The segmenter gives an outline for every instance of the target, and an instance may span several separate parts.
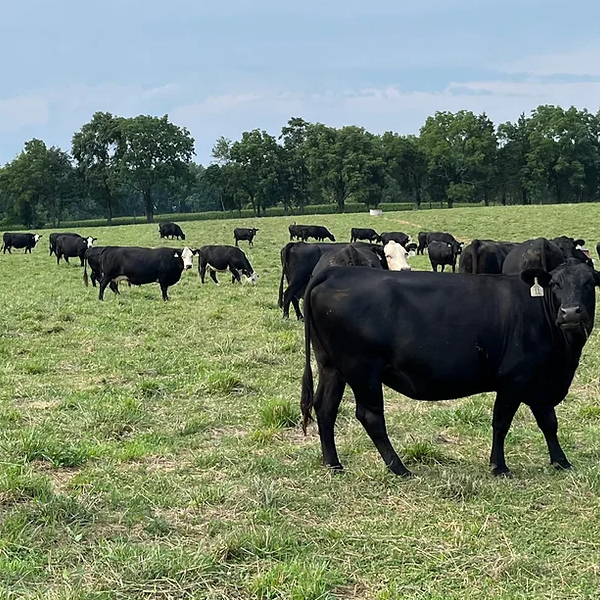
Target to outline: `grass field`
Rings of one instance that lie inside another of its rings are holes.
[[[563,446],[577,470],[557,473],[549,465],[544,439],[527,408],[519,411],[507,441],[507,458],[516,478],[496,481],[489,473],[492,395],[483,395],[447,403],[416,403],[386,389],[388,430],[395,447],[417,477],[406,482],[390,474],[355,417],[352,396],[347,390],[337,430],[338,449],[347,472],[338,476],[320,466],[320,449],[315,426],[305,438],[298,427],[300,382],[303,365],[303,326],[294,320],[283,322],[277,303],[281,248],[287,241],[289,218],[184,224],[190,246],[231,242],[235,225],[259,226],[255,247],[246,251],[261,280],[256,287],[232,286],[224,275],[219,286],[199,283],[196,267],[170,290],[171,302],[162,303],[157,285],[122,290],[120,298],[107,291],[105,303],[97,301],[97,289],[83,287],[81,267],[57,264],[47,253],[48,231],[32,255],[0,255],[0,598],[88,599],[129,598],[275,599],[312,600],[330,598],[371,599],[598,598],[600,585],[600,334],[591,336],[567,400],[557,409]],[[475,236],[518,240],[539,235],[584,237],[592,249],[600,238],[600,204],[388,213],[380,220],[361,215],[307,217],[298,221],[325,224],[344,242],[352,226],[372,226],[387,231],[449,230],[465,241]],[[97,236],[99,244],[161,245],[155,224],[82,230]],[[427,256],[410,259],[415,268],[429,268]]]

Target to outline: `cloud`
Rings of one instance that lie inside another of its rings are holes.
[[[48,103],[42,98],[35,96],[20,96],[12,98],[0,100],[0,133],[4,133],[17,131],[26,127],[47,124],[49,117]]]

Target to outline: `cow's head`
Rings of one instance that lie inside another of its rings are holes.
[[[97,238],[90,236],[89,235],[86,239],[87,247],[90,248],[94,245],[93,244],[97,241]]]
[[[186,237],[184,233],[182,231],[181,234],[181,238],[182,240],[186,240]]]
[[[384,251],[389,270],[400,271],[410,271],[411,269],[406,259],[408,254],[407,250],[400,244],[392,240],[384,246]]]
[[[42,234],[34,234],[33,238],[36,245],[42,236]]]
[[[329,234],[329,235],[325,237],[327,237],[333,242],[337,241],[336,240],[334,235],[330,233]]]
[[[587,334],[591,333],[594,321],[595,301],[595,287],[600,285],[600,273],[587,265],[575,259],[570,259],[550,273],[540,269],[529,269],[521,273],[521,278],[528,286],[533,286],[535,281],[544,288],[546,294],[551,294],[552,306],[556,307],[555,323],[563,330],[576,329],[583,326]]]
[[[178,256],[183,260],[184,270],[190,270],[193,266],[193,257],[197,252],[185,246],[180,252],[175,252],[176,257]]]
[[[258,228],[254,228],[250,231],[252,231],[253,235],[257,235],[256,234],[259,230]]]
[[[243,284],[256,285],[258,281],[259,275],[255,272],[250,272],[245,269],[241,270],[241,279]]]

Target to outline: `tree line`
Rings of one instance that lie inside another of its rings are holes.
[[[238,141],[220,137],[213,146],[213,162],[206,167],[193,162],[194,141],[188,130],[170,122],[168,116],[124,118],[100,111],[73,136],[70,153],[37,139],[27,141],[21,154],[0,169],[0,223],[34,227],[46,224],[57,226],[66,219],[106,218],[109,224],[116,215],[141,215],[150,223],[156,214],[252,209],[260,217],[269,207],[282,206],[286,213],[302,213],[312,204],[332,204],[332,210],[343,212],[347,201],[358,202],[373,208],[383,202],[412,202],[416,208],[431,201],[451,208],[455,203],[512,204],[594,202],[600,197],[600,113],[542,104],[527,116],[496,126],[485,113],[477,115],[470,111],[438,112],[426,120],[418,136],[393,133],[373,134],[358,126],[336,128],[291,117],[277,137],[259,129],[244,132]]]

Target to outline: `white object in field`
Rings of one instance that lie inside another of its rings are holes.
[[[383,210],[381,209],[370,209],[370,216],[382,216],[383,212]]]

